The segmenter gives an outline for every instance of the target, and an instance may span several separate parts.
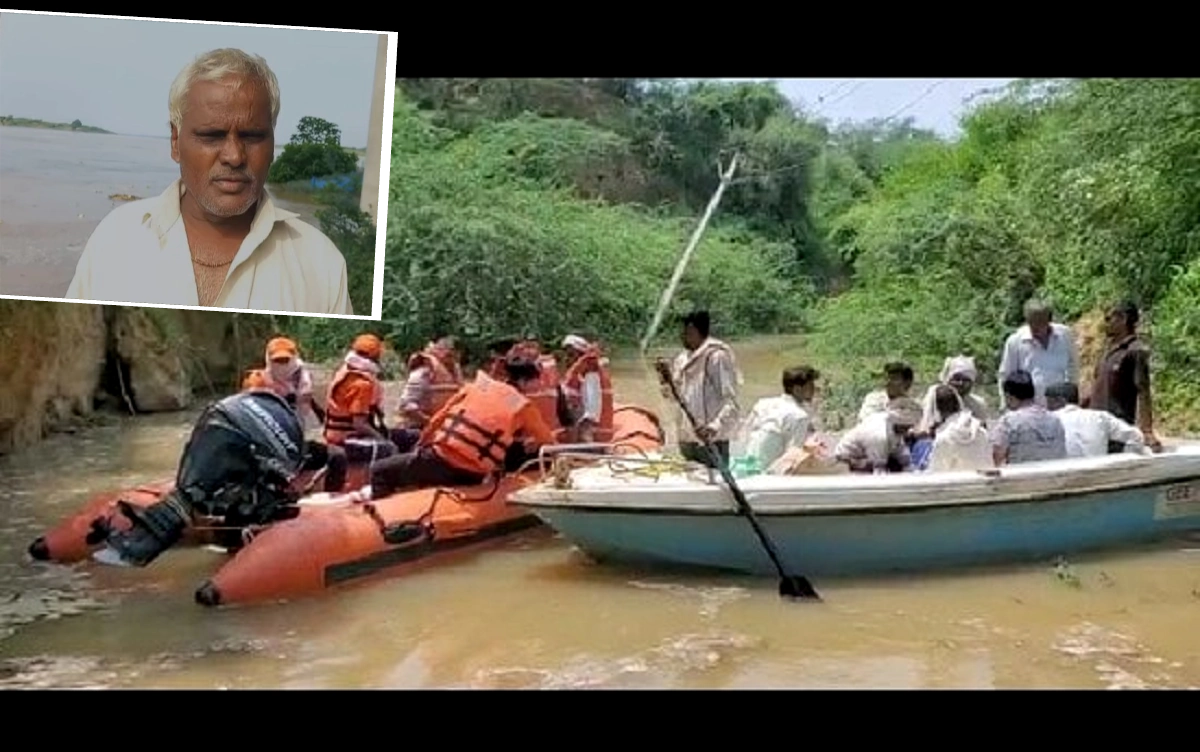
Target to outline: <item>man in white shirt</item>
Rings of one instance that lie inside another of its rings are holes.
[[[1032,376],[1035,392],[1035,401],[1043,406],[1045,389],[1048,385],[1065,382],[1077,383],[1079,371],[1079,356],[1073,333],[1069,327],[1052,321],[1052,311],[1049,305],[1033,298],[1024,305],[1025,324],[1008,337],[1004,345],[998,372],[998,383],[1002,385],[1007,378],[1018,371],[1024,371]],[[1001,387],[1001,405],[1005,403],[1005,396]]]
[[[344,256],[326,235],[275,205],[264,186],[274,155],[274,131],[281,105],[277,79],[263,58],[234,49],[218,49],[202,55],[182,70],[168,92],[172,159],[180,165],[180,178],[158,197],[131,202],[114,210],[99,224],[87,242],[65,298],[137,304],[208,306],[317,314],[352,314]]]
[[[913,368],[905,362],[890,362],[884,365],[884,386],[867,394],[862,402],[858,416],[860,422],[864,420],[871,414],[887,411],[889,405],[898,400],[905,400],[909,398],[909,394],[914,383],[915,375]]]
[[[834,459],[847,465],[852,473],[875,474],[909,471],[912,463],[908,437],[921,418],[922,409],[919,403],[909,397],[900,397],[892,400],[885,411],[870,413],[843,435],[834,450]]]
[[[767,469],[789,450],[802,448],[814,431],[811,402],[815,395],[820,372],[808,366],[799,366],[784,370],[782,377],[783,395],[759,399],[752,409],[746,423],[746,439],[743,456],[753,457],[758,467]]]
[[[1054,412],[1064,426],[1066,437],[1067,457],[1098,456],[1108,454],[1110,443],[1124,445],[1124,451],[1129,453],[1148,454],[1152,453],[1146,445],[1143,432],[1107,411],[1080,408],[1080,394],[1077,385],[1070,383],[1061,383],[1049,386],[1046,391],[1047,407]]]

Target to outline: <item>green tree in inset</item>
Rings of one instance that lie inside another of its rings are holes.
[[[279,183],[342,174],[355,171],[357,164],[357,157],[343,148],[340,143],[340,127],[319,117],[305,116],[300,120],[295,133],[281,155],[273,162],[268,178],[270,182]]]

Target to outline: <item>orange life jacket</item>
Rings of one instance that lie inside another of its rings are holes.
[[[326,407],[326,416],[324,428],[324,436],[326,443],[339,446],[343,444],[345,440],[354,430],[354,416],[342,403],[338,388],[353,379],[366,380],[371,384],[374,392],[372,407],[379,407],[382,403],[382,388],[374,374],[349,368],[344,362],[337,370],[328,388]]]
[[[614,404],[613,388],[606,358],[601,357],[599,349],[593,346],[589,351],[575,361],[567,370],[563,379],[563,389],[573,412],[578,415],[582,408],[582,388],[585,375],[593,372],[598,373],[601,387],[601,410],[598,424],[593,435],[597,442],[606,443],[612,440],[613,432]]]
[[[508,451],[515,441],[517,415],[531,401],[513,386],[480,373],[460,390],[456,403],[437,418],[437,424],[427,427],[431,449],[448,464],[462,470],[487,476],[503,469]]]
[[[426,397],[427,403],[421,405],[421,410],[429,416],[433,415],[452,397],[459,391],[463,384],[463,378],[460,367],[456,363],[452,370],[429,348],[410,357],[408,364],[410,372],[424,366],[430,369],[431,376]]]

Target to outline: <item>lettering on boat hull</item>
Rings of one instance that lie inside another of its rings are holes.
[[[1161,491],[1155,505],[1154,519],[1158,520],[1200,516],[1200,482],[1191,483],[1168,486]]]

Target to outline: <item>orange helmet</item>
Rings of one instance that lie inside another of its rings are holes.
[[[279,358],[294,358],[298,356],[298,347],[291,339],[284,337],[277,337],[272,339],[267,343],[266,350],[266,359],[269,361]]]
[[[351,349],[356,353],[364,357],[378,361],[382,355],[383,343],[381,339],[375,335],[371,334],[362,334],[355,338]]]

